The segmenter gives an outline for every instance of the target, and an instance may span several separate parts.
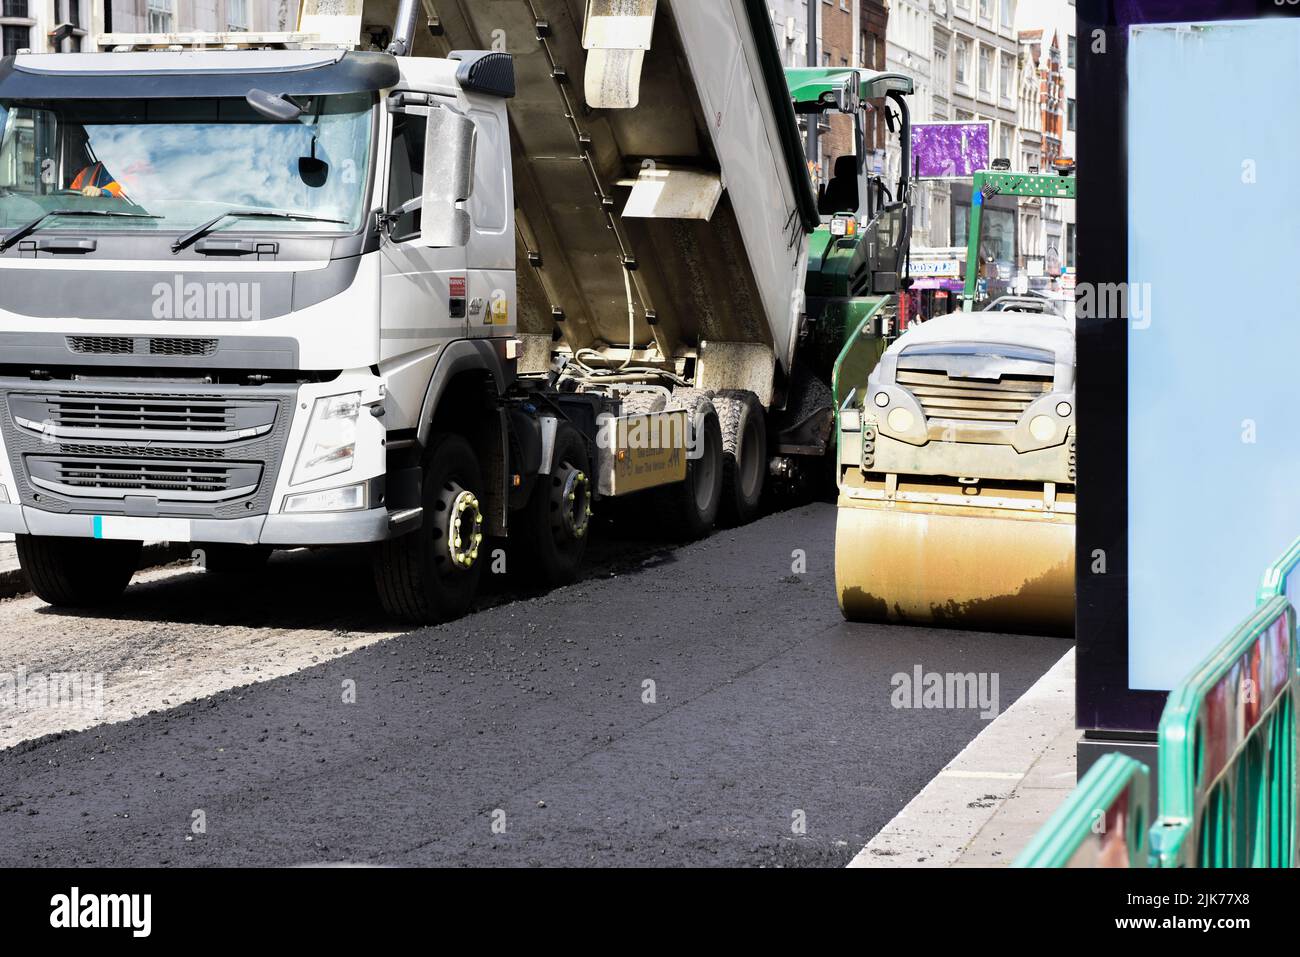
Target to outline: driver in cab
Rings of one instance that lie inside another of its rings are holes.
[[[102,162],[96,162],[82,169],[73,179],[69,188],[87,197],[105,197],[124,198],[124,191],[122,187],[110,173]]]

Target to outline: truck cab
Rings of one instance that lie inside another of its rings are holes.
[[[403,440],[415,446],[436,392],[454,382],[457,351],[504,389],[511,375],[515,306],[512,176],[505,108],[512,77],[494,53],[418,59],[339,49],[18,56],[0,62],[0,371],[0,527],[33,540],[63,538],[118,542],[121,554],[145,539],[195,542],[218,547],[369,543],[387,540],[420,508],[414,489],[393,488]]]

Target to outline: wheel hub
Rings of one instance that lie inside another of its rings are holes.
[[[590,479],[584,472],[566,465],[559,476],[561,480],[556,488],[558,510],[564,530],[574,539],[582,539],[587,532],[593,512],[591,506],[592,500]]]
[[[477,560],[483,538],[482,531],[483,517],[479,500],[473,493],[453,486],[447,496],[449,500],[446,545],[453,566],[462,570],[469,570]]]

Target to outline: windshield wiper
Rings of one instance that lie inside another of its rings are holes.
[[[177,239],[171,246],[172,253],[177,253],[212,231],[214,227],[228,217],[242,218],[261,218],[346,224],[347,220],[319,217],[311,214],[261,210],[250,210],[246,211],[232,210],[223,213],[200,225]]]
[[[55,210],[43,214],[37,218],[19,227],[0,240],[0,252],[4,252],[14,244],[39,229],[48,219],[61,216],[91,216],[121,218],[140,218],[161,219],[163,216],[141,213],[106,210]]]

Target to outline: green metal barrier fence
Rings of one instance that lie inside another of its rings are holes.
[[[1159,728],[1159,818],[1151,834],[1152,853],[1159,867],[1290,867],[1296,864],[1295,831],[1296,803],[1295,761],[1296,699],[1295,612],[1285,597],[1273,595],[1170,694]]]
[[[1151,867],[1300,867],[1297,830],[1300,819],[1300,790],[1297,786],[1297,742],[1300,737],[1300,650],[1297,639],[1297,605],[1300,599],[1300,543],[1300,539],[1265,573],[1254,612],[1189,675],[1171,691],[1159,727],[1159,817],[1148,834]],[[1033,839],[1016,863],[1017,867],[1136,866],[1134,855],[1145,855],[1145,849],[1126,839],[1123,853],[1107,851],[1105,826],[1099,836],[1088,824],[1096,825],[1099,811],[1117,802],[1129,808],[1143,807],[1130,795],[1140,781],[1144,796],[1148,771],[1141,763],[1113,753],[1104,757],[1083,777],[1067,801]]]
[[[1148,862],[1149,788],[1149,771],[1142,763],[1119,753],[1102,756],[1083,778],[1067,800],[1038,832],[1013,866],[1029,868],[1097,867],[1146,867]]]

